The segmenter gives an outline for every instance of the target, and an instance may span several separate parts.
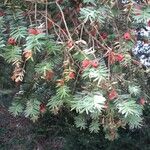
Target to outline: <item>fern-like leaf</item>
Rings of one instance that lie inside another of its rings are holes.
[[[96,110],[98,110],[100,113],[104,107],[104,106],[106,99],[99,93],[91,94],[93,93],[86,93],[88,94],[83,93],[79,93],[74,96],[74,101],[73,99],[72,104],[71,106],[73,111],[75,109],[77,113],[81,113],[80,114],[84,112],[88,113],[86,114],[92,113]]]
[[[98,83],[98,84],[102,81],[103,81],[107,80],[109,75],[108,72],[108,71],[105,66],[101,65],[97,68],[87,68],[86,71],[85,69],[83,74],[82,77],[86,79],[88,78],[93,80],[93,81]]]
[[[23,108],[24,108],[22,104],[18,101],[14,101],[13,103],[12,101],[12,106],[9,107],[9,112],[10,112],[15,116],[16,116],[23,112]]]
[[[81,115],[80,115],[76,117],[75,118],[75,124],[77,128],[80,128],[80,130],[85,129],[86,129],[87,123],[85,117]]]
[[[29,117],[34,121],[38,119],[39,115],[39,110],[40,102],[36,99],[32,99],[28,101],[27,102],[26,107],[24,113],[25,111],[25,117]]]
[[[4,50],[3,56],[6,60],[8,63],[13,63],[19,61],[23,60],[22,59],[21,56],[21,52],[22,52],[20,47],[16,46],[7,46]]]
[[[99,132],[100,128],[100,124],[98,120],[92,120],[92,121],[89,127],[89,130],[92,134],[92,132],[97,133]]]
[[[139,86],[129,85],[129,93],[135,95],[136,96],[140,94],[141,92],[141,90]]]
[[[16,40],[21,40],[21,39],[26,37],[27,35],[27,28],[23,26],[19,26],[19,27],[14,28],[10,35],[12,37]]]
[[[122,101],[116,104],[117,109],[118,107],[119,113],[120,113],[124,115],[126,116],[124,117],[130,116],[128,115],[141,116],[142,114],[142,106],[136,103],[136,101],[132,100],[126,100]]]

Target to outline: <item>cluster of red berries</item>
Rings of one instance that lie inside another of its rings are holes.
[[[70,72],[68,76],[69,76],[70,79],[75,79],[75,75],[76,77],[75,72]]]
[[[82,61],[82,68],[85,69],[92,66],[92,67],[97,68],[99,66],[99,62],[96,60],[92,60],[86,59]]]
[[[118,94],[115,89],[113,89],[109,92],[108,96],[109,100],[113,100],[117,98],[118,96]]]
[[[92,66],[92,67],[97,68],[99,66],[99,62],[96,60],[92,60],[86,59],[82,61],[82,68],[85,69]],[[70,79],[75,79],[75,75],[76,77],[75,72],[71,71],[68,76],[69,76]]]
[[[30,28],[29,30],[28,28],[28,33],[32,35],[37,35],[43,32],[42,31],[41,29],[34,28]]]
[[[16,41],[14,38],[10,37],[7,42],[8,42],[9,45],[16,45],[17,42]]]
[[[31,35],[37,35],[43,33],[43,31],[41,29],[31,28],[29,30],[28,28],[28,33]],[[16,40],[12,37],[10,37],[7,42],[8,42],[9,45],[16,45],[17,44]],[[0,14],[1,16],[1,12]]]
[[[110,52],[109,52],[107,56],[108,56],[108,59],[110,64],[114,64],[116,62],[122,62],[124,58],[124,55],[117,53],[116,53],[112,51]]]

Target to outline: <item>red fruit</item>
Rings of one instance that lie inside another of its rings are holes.
[[[120,62],[123,61],[124,57],[122,54],[116,54],[116,61]]]
[[[44,76],[45,79],[47,80],[51,80],[53,78],[54,74],[55,73],[51,70],[47,70],[45,75]]]
[[[142,6],[140,5],[134,4],[133,7],[134,5],[135,9],[140,10],[142,10]]]
[[[4,12],[0,11],[0,17],[4,16]]]
[[[125,40],[130,40],[131,38],[131,36],[129,32],[126,32],[123,36]]]
[[[102,33],[100,34],[103,39],[107,39],[108,36],[107,33]]]
[[[70,48],[72,48],[74,44],[73,45],[73,41],[68,41],[67,43],[67,47]]]
[[[28,33],[31,34],[36,35],[37,33],[36,29],[32,28],[30,28],[29,30],[28,28]]]
[[[37,35],[43,32],[41,31],[43,30],[33,28],[29,28],[31,29],[28,29],[28,33],[33,35]]]
[[[144,98],[141,98],[140,100],[140,104],[143,105],[145,105],[146,102]]]
[[[75,79],[75,73],[74,72],[70,72],[69,75],[70,80],[71,79]]]
[[[86,59],[82,61],[82,66],[84,69],[90,66],[91,65],[91,61]]]
[[[53,25],[53,22],[52,21],[48,21],[48,26],[47,24],[48,29],[51,29]]]
[[[135,13],[136,17],[137,16],[141,15],[141,13]]]
[[[150,19],[148,22],[148,26],[150,27]]]
[[[93,60],[91,63],[92,67],[97,68],[99,66],[99,62],[97,60]]]
[[[109,100],[112,100],[118,97],[118,93],[113,89],[114,90],[111,90],[108,96]]]
[[[61,4],[63,1],[64,0],[56,0],[57,3]]]
[[[40,106],[40,111],[41,113],[45,113],[46,111],[46,105],[43,103],[41,103]]]
[[[90,32],[92,36],[96,36],[96,32],[97,32],[95,28],[90,31]]]
[[[16,40],[14,38],[10,37],[8,40],[8,44],[12,45],[16,45]]]

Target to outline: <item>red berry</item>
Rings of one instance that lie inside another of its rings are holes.
[[[120,62],[123,61],[124,57],[122,54],[116,54],[116,61]]]
[[[49,81],[50,80],[53,78],[54,74],[55,73],[51,70],[47,70],[44,76],[45,79]]]
[[[16,45],[16,40],[14,38],[10,37],[8,40],[8,44],[12,45]]]
[[[70,80],[71,79],[75,79],[75,73],[74,72],[70,72],[69,75]]]
[[[29,28],[31,29],[28,29],[28,33],[33,35],[37,35],[43,32],[41,31],[43,30],[33,28]]]
[[[96,36],[96,31],[97,33],[96,29],[92,29],[90,32],[92,36]]]
[[[140,13],[135,13],[136,16],[140,16],[142,14]]]
[[[84,69],[90,66],[91,65],[91,61],[86,59],[82,61],[82,66]]]
[[[68,41],[67,43],[67,47],[70,48],[72,48],[74,44],[73,45],[73,41]]]
[[[131,36],[129,32],[126,32],[123,36],[125,40],[130,40],[131,38]]]
[[[100,34],[101,36],[104,40],[107,39],[108,36],[106,32],[105,34],[104,32]]]
[[[148,26],[150,27],[150,19],[148,22]]]
[[[40,111],[41,113],[45,113],[46,111],[46,105],[43,103],[41,103],[40,106]]]
[[[94,68],[97,68],[99,66],[99,62],[97,60],[93,60],[91,64]]]
[[[56,0],[57,3],[61,4],[63,1],[64,0]]]
[[[118,97],[118,93],[113,89],[114,90],[111,90],[108,96],[109,100],[112,100]]]
[[[29,30],[28,28],[28,33],[31,34],[36,35],[37,33],[37,31],[35,29],[31,28]]]
[[[143,105],[145,105],[146,102],[144,98],[141,98],[140,100],[140,104]]]
[[[48,23],[47,28],[50,29],[52,28],[53,24],[53,22],[52,21],[48,21]]]
[[[4,12],[0,11],[0,17],[4,16]]]

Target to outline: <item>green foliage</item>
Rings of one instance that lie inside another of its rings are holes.
[[[24,107],[22,105],[19,101],[20,99],[15,101],[11,104],[13,105],[9,107],[9,111],[15,116],[16,116],[20,115],[23,111]]]
[[[52,111],[56,109],[58,109],[62,106],[63,106],[64,101],[58,97],[57,96],[53,96],[48,102],[47,104],[48,108]]]
[[[146,24],[149,18],[149,7],[143,3],[142,9],[139,9],[140,15],[132,15],[137,13],[135,9],[139,8],[129,3],[129,7],[116,1],[97,1],[93,0],[75,1],[50,2],[50,3],[30,1],[24,3],[19,7],[15,7],[14,1],[5,1],[5,14],[1,13],[0,22],[1,31],[0,32],[0,45],[1,51],[0,56],[5,59],[12,71],[9,76],[13,81],[14,86],[21,100],[13,101],[10,112],[16,116],[21,114],[35,121],[46,112],[55,114],[62,113],[67,110],[73,121],[74,118],[76,127],[83,129],[87,129],[92,133],[99,133],[101,130],[100,126],[104,129],[107,139],[112,140],[118,137],[118,133],[119,128],[129,125],[130,129],[141,127],[143,119],[143,106],[148,99],[149,95],[149,78],[147,68],[144,70],[137,62],[135,65],[135,58],[131,55],[131,51],[136,41],[136,35],[130,35],[129,39],[124,38],[125,31],[132,31],[134,27],[141,23]],[[9,38],[16,39],[15,43],[9,42]]]
[[[93,133],[98,133],[100,130],[100,124],[98,120],[92,120],[92,121],[89,127],[89,131],[92,133],[95,132]]]
[[[84,113],[84,112],[88,114],[98,110],[100,113],[104,107],[104,106],[106,99],[100,94],[102,93],[79,93],[74,96],[74,101],[73,99],[72,104],[71,106],[73,111],[75,109],[77,113]]]
[[[51,38],[48,42],[48,39],[45,44],[46,50],[48,53],[48,54],[52,54],[57,55],[61,54],[61,45],[59,45],[53,41],[52,40]]]
[[[85,24],[87,21],[91,21],[89,22],[92,23],[96,21],[98,21],[100,23],[104,23],[104,16],[101,16],[101,12],[99,10],[95,10],[95,9],[91,7],[86,7],[88,8],[82,8],[80,12],[81,17],[79,18],[82,19]]]
[[[39,53],[42,49],[43,51],[43,47],[45,44],[45,34],[39,34],[35,35],[29,35],[26,39],[25,49],[28,50],[33,50],[34,52],[38,51]]]
[[[5,46],[5,42],[3,38],[0,38],[0,49],[4,48]]]
[[[53,69],[53,64],[52,66],[51,62],[46,61],[42,61],[41,63],[36,64],[35,69],[35,71],[39,74],[45,74],[47,70],[48,71]]]
[[[149,6],[145,6],[147,7],[142,8],[142,10],[135,8],[133,11],[133,15],[134,13],[133,17],[135,22],[138,23],[142,23],[147,24],[148,19],[149,21],[150,15],[150,7]],[[137,14],[139,15],[136,15]]]
[[[68,86],[64,85],[65,86],[60,86],[57,90],[57,96],[62,99],[64,99],[70,97],[70,92],[71,92]]]
[[[83,76],[82,74],[83,78],[87,79],[88,77],[91,81],[91,78],[93,82],[97,82],[98,84],[103,81],[107,80],[109,75],[108,72],[107,68],[103,65],[101,65],[97,68],[88,68],[85,70],[84,71]]]
[[[81,129],[79,130],[86,129],[86,124],[87,126],[86,120],[84,116],[78,115],[80,116],[75,117],[75,124],[77,128],[79,128]]]
[[[130,98],[131,97],[127,97],[127,99],[118,99],[115,101],[115,105],[118,110],[118,112],[122,114],[123,116],[124,114],[124,118],[123,120],[128,124],[131,129],[135,128],[139,128],[141,125],[142,120],[143,120],[142,116],[142,112],[143,108],[141,105],[137,104],[135,100]]]
[[[13,28],[13,29],[10,35],[12,37],[17,41],[17,40],[20,41],[22,39],[26,38],[27,34],[27,28],[23,26],[21,26],[19,27]]]
[[[137,86],[129,85],[129,93],[134,95],[137,96],[141,94],[141,90],[139,86]]]
[[[65,84],[64,86],[58,87],[56,91],[56,95],[54,96],[50,99],[49,100],[47,104],[47,105],[51,111],[52,110],[58,109],[65,103],[69,103],[69,102],[71,98],[70,91],[69,86],[68,88]]]
[[[95,0],[85,0],[82,2],[86,3],[90,3],[95,4]]]
[[[16,46],[6,46],[8,47],[4,48],[3,58],[4,57],[8,63],[14,63],[18,61],[21,61],[21,53],[22,51],[20,47]]]
[[[135,115],[128,115],[125,119],[124,117],[124,121],[128,124],[129,124],[130,129],[140,128],[142,125],[143,118],[141,116]]]
[[[39,113],[39,108],[40,102],[36,99],[32,99],[28,101],[27,102],[26,107],[24,113],[25,113],[25,117],[29,117],[34,121],[38,119],[40,112]]]
[[[141,116],[142,112],[142,106],[138,105],[140,104],[135,104],[137,103],[133,100],[124,100],[126,101],[118,102],[116,105],[116,106],[121,114],[125,115],[126,118],[128,115]]]

